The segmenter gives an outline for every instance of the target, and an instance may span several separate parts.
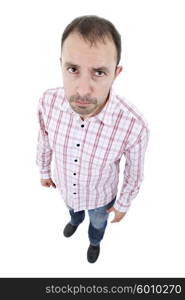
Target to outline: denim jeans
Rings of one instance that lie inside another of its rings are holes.
[[[88,235],[91,245],[96,246],[98,246],[103,238],[107,224],[109,213],[106,212],[106,210],[113,206],[114,203],[116,199],[116,196],[111,202],[104,206],[103,206],[93,209],[88,210],[89,219],[90,221],[88,231]],[[85,217],[85,212],[84,210],[76,212],[71,208],[69,208],[69,211],[71,218],[70,224],[77,226],[81,223],[82,223]]]

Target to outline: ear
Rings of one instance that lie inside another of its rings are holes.
[[[62,66],[62,58],[60,56],[59,61],[60,59],[60,63]]]
[[[115,72],[115,76],[114,81],[116,79],[118,75],[122,72],[123,68],[122,66],[117,66]]]

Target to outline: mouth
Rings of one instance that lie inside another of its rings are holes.
[[[89,105],[91,103],[81,102],[79,101],[75,103],[78,105],[83,106]]]

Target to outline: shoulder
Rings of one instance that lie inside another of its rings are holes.
[[[53,107],[59,105],[59,103],[61,104],[64,100],[64,91],[63,87],[55,87],[57,88],[52,88],[45,90],[39,100],[39,103],[41,107],[45,110],[48,108],[46,107]]]
[[[115,98],[116,106],[119,107],[119,111],[121,112],[123,116],[123,121],[126,117],[127,120],[133,120],[136,125],[146,129],[148,131],[149,129],[148,122],[144,115],[143,114],[137,107],[135,104],[134,104],[129,100],[126,97],[118,95],[119,94],[114,94]]]

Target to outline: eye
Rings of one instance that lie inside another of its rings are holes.
[[[74,67],[70,67],[67,69],[70,73],[74,74],[77,73],[77,69]]]
[[[100,70],[97,71],[95,71],[95,75],[98,77],[103,77],[105,74],[106,73]]]

